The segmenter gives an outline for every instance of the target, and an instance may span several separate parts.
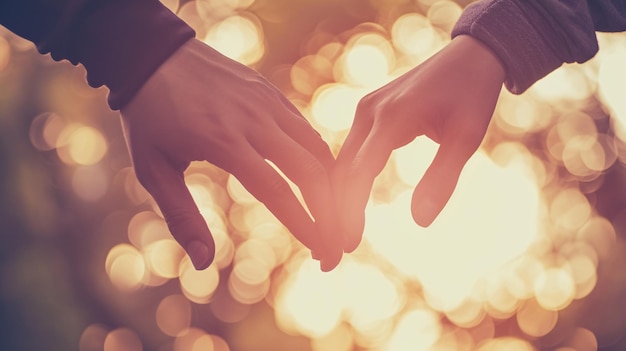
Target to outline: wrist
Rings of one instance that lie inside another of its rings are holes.
[[[484,72],[488,72],[492,77],[502,83],[504,83],[506,76],[505,66],[502,61],[489,47],[479,40],[469,35],[459,35],[452,40],[450,45],[456,46],[461,53],[464,59],[471,62],[480,70]]]

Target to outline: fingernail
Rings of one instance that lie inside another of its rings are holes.
[[[413,218],[417,224],[423,227],[428,227],[434,220],[438,213],[437,209],[431,201],[426,199],[421,199],[417,204],[413,212]]]
[[[208,267],[210,263],[209,260],[209,249],[207,245],[202,242],[198,240],[195,240],[190,242],[187,246],[187,252],[196,270],[202,270]]]

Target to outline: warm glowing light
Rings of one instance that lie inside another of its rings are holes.
[[[396,171],[400,179],[409,185],[416,185],[423,176],[433,159],[439,145],[425,137],[418,137],[414,141],[403,147],[394,151],[392,155],[395,161]]]
[[[429,351],[472,351],[474,346],[474,341],[471,334],[467,331],[463,329],[453,329],[455,330],[444,329],[442,334],[439,340],[431,347]]]
[[[326,351],[330,350],[337,351],[349,351],[353,350],[353,338],[351,332],[346,325],[339,325],[330,333],[319,338],[316,338],[311,341],[311,346],[314,351]]]
[[[139,248],[143,248],[157,241],[162,240],[171,239],[171,235],[165,221],[155,213],[151,211],[143,211],[135,214],[128,223],[128,237],[130,242],[135,246]]]
[[[416,13],[409,13],[399,17],[393,25],[391,31],[393,45],[406,55],[411,58],[413,64],[418,64],[433,54],[443,45],[443,41],[434,29],[431,24],[423,15]]]
[[[490,314],[496,317],[509,317],[515,313],[519,304],[519,301],[515,295],[511,293],[507,287],[505,279],[496,275],[489,277],[483,285],[484,292]]]
[[[162,239],[149,244],[144,251],[144,255],[153,274],[157,275],[157,276],[170,279],[178,277],[179,269],[179,265],[183,257],[185,257],[185,253],[179,244],[174,239]]]
[[[235,176],[229,175],[226,186],[228,193],[232,200],[241,205],[248,205],[253,204],[259,201],[251,194],[248,191]]]
[[[446,0],[441,0],[434,3],[430,6],[428,10],[427,17],[430,21],[434,25],[443,29],[447,32],[451,32],[454,25],[456,23],[462,12],[462,8],[456,3],[452,1]]]
[[[564,269],[557,267],[547,269],[538,276],[535,285],[535,293],[537,301],[543,309],[556,311],[561,310],[571,303],[575,295],[575,284],[569,273]]]
[[[131,167],[127,167],[120,170],[116,176],[123,184],[124,190],[130,203],[135,204],[141,204],[152,199],[150,195],[140,183],[137,179],[133,169]]]
[[[333,70],[332,64],[329,59],[321,55],[309,55],[299,59],[291,68],[290,75],[291,83],[296,90],[307,95],[312,95],[319,86],[332,80]]]
[[[175,12],[178,10],[179,5],[179,1],[177,0],[160,0],[170,11]]]
[[[535,280],[544,269],[542,262],[531,255],[526,255],[520,257],[512,262],[509,266],[508,273],[504,278],[506,286],[511,293],[520,300],[528,299],[534,296],[534,288]]]
[[[342,276],[338,269],[324,274],[319,269],[319,264],[310,260],[305,260],[300,266],[296,274],[290,275],[288,280],[283,284],[276,299],[275,313],[278,325],[284,330],[288,332],[301,334],[315,338],[328,334],[339,324],[341,318],[342,302],[336,298],[336,292],[333,288],[339,285]]]
[[[43,151],[53,150],[56,146],[56,142],[59,135],[63,129],[65,124],[62,118],[56,114],[52,113],[44,113],[35,117],[31,123],[29,131],[29,135],[32,145],[37,149]]]
[[[201,271],[195,270],[188,257],[185,257],[180,266],[179,277],[182,291],[187,298],[196,303],[208,303],[219,282],[219,273],[215,265],[211,265],[207,268]]]
[[[159,304],[156,311],[156,322],[162,332],[170,336],[176,336],[189,328],[191,321],[191,304],[183,295],[175,294],[163,298]]]
[[[544,309],[534,300],[528,300],[518,312],[516,317],[518,325],[523,332],[532,337],[540,337],[548,334],[555,327],[558,320],[558,312]]]
[[[275,253],[270,244],[258,239],[251,238],[240,245],[237,250],[235,259],[237,262],[250,259],[254,261],[256,266],[263,271],[255,271],[255,278],[249,283],[257,283],[262,280],[265,280],[269,274],[269,271],[275,267],[277,263]]]
[[[135,332],[129,329],[125,328],[121,328],[111,331],[106,337],[104,343],[104,351],[143,351],[143,346],[141,340]]]
[[[204,40],[209,45],[228,57],[244,64],[249,65],[256,63],[262,58],[264,54],[263,35],[260,26],[254,21],[247,17],[239,16],[231,16],[222,21],[209,30]]]
[[[351,125],[356,111],[356,107],[361,98],[367,93],[367,89],[357,88],[344,84],[334,83],[320,87],[315,93],[312,99],[311,113],[316,122],[325,128],[334,131],[340,131],[348,129]]]
[[[456,308],[445,312],[446,317],[453,323],[458,326],[464,328],[470,328],[479,324],[485,317],[486,313],[482,306],[482,303],[476,299],[466,299],[459,304]]]
[[[440,316],[431,310],[423,309],[417,309],[409,312],[402,316],[389,340],[386,350],[401,351],[427,351],[441,337],[442,329]]]
[[[226,267],[230,264],[233,258],[235,251],[234,243],[228,233],[221,229],[217,228],[211,227],[211,232],[216,246],[215,259],[214,263],[217,267],[219,269]]]
[[[90,202],[94,202],[102,198],[106,194],[108,187],[108,179],[103,168],[97,165],[93,166],[80,166],[75,169],[72,178],[72,184],[74,192],[82,199]]]
[[[238,301],[233,297],[228,289],[219,288],[213,296],[211,304],[209,306],[212,313],[219,320],[226,323],[236,323],[245,319],[248,315],[251,309],[249,304],[245,304]]]
[[[536,82],[529,90],[532,95],[543,101],[555,103],[555,101],[564,100],[583,100],[589,97],[594,91],[593,85],[580,67],[572,64],[567,64],[555,70],[545,77]]]
[[[390,331],[388,323],[404,304],[405,297],[400,295],[394,283],[374,265],[361,263],[345,257],[342,265],[330,273],[321,273],[316,263],[306,260],[300,264],[298,270],[281,286],[276,299],[276,316],[281,326],[315,338],[319,338],[331,332],[338,324],[341,317],[353,327],[360,336],[360,344],[369,343],[380,338],[384,339]]]
[[[263,223],[252,229],[249,233],[250,242],[254,240],[262,242],[266,245],[269,245],[273,251],[273,255],[263,255],[269,262],[273,260],[275,265],[282,263],[289,258],[293,245],[293,240],[291,234],[287,231],[283,225],[275,221]]]
[[[578,351],[598,351],[598,342],[594,333],[588,329],[582,328],[576,328],[570,339],[568,343],[572,348]]]
[[[108,147],[106,140],[99,130],[88,126],[73,124],[68,124],[59,134],[56,144],[57,152],[60,158],[67,164],[93,165],[101,161],[107,152]]]
[[[575,189],[565,189],[557,194],[552,201],[550,208],[550,211],[554,222],[566,229],[578,229],[588,220],[591,214],[591,208],[589,202],[579,190]]]
[[[337,298],[342,299],[347,319],[354,328],[364,334],[373,333],[378,325],[395,315],[404,303],[403,296],[399,295],[397,288],[379,268],[373,265],[360,263],[345,258],[341,270],[343,286],[337,287]]]
[[[383,37],[377,34],[365,34],[357,38],[353,45],[346,49],[343,64],[343,76],[347,83],[357,85],[371,90],[379,87],[390,80],[389,74],[394,58],[393,50],[389,42]]]
[[[601,257],[606,258],[610,253],[614,247],[614,244],[617,239],[615,229],[608,219],[601,217],[593,217],[582,226],[578,232],[577,237],[580,240],[591,245],[596,253]]]
[[[417,226],[413,221],[410,211],[412,191],[404,191],[392,203],[370,205],[366,210],[366,224],[364,237],[374,250],[408,276],[417,278],[423,285],[428,302],[437,309],[450,310],[455,308],[470,295],[479,279],[495,272],[508,262],[524,253],[537,236],[539,197],[536,184],[515,167],[499,167],[481,153],[477,153],[466,165],[455,192],[448,204],[434,223],[426,229]],[[423,151],[416,154],[411,162],[416,165],[427,160],[432,156]],[[416,172],[423,170],[425,166],[416,166]],[[515,211],[510,207],[502,204],[515,204]]]
[[[505,90],[501,95],[497,106],[496,121],[501,128],[507,132],[513,134],[519,134],[537,131],[545,129],[551,123],[553,114],[548,105],[528,98],[524,99],[512,94]]]
[[[212,342],[211,336],[204,331],[200,329],[194,328],[188,328],[179,333],[176,337],[173,347],[173,351],[216,351]],[[200,349],[200,345],[205,348]],[[198,347],[195,345],[198,344]]]
[[[257,260],[249,258],[236,263],[230,276],[228,282],[229,291],[235,300],[241,303],[248,304],[256,303],[262,300],[268,292],[270,283],[269,280],[269,271],[263,264]]]
[[[580,299],[587,296],[592,291],[596,284],[597,280],[597,271],[596,264],[592,259],[585,255],[579,254],[568,259],[568,264],[570,268],[570,274],[576,286],[576,292],[574,298],[576,299]]]
[[[243,213],[243,225],[242,227],[243,231],[248,232],[259,225],[268,222],[276,220],[272,213],[268,210],[266,206],[259,202],[254,204],[246,207]]]
[[[216,345],[215,341],[214,343],[214,338],[210,335],[203,335],[194,341],[192,349],[191,347],[191,351],[210,351],[224,349],[223,347],[220,347],[220,344]]]
[[[499,351],[503,350],[512,351],[537,351],[529,342],[519,339],[510,337],[503,337],[489,340],[484,343],[478,347],[476,351]]]
[[[254,0],[198,0],[191,3],[195,3],[195,7],[203,22],[211,23],[228,16],[233,15],[248,7],[254,3]]]
[[[617,34],[612,37],[611,45],[607,45],[600,50],[599,59],[600,65],[598,75],[598,86],[599,96],[604,104],[611,112],[611,116],[615,123],[615,131],[622,140],[626,140],[626,99],[624,99],[624,83],[626,80],[626,71],[623,66],[626,59],[626,37],[622,34]]]
[[[140,287],[147,277],[147,272],[144,260],[140,252],[134,247],[128,244],[118,244],[110,250],[106,258],[105,265],[106,271],[111,281],[118,289],[126,291],[134,290]]]
[[[101,325],[97,324],[91,324],[82,332],[79,343],[79,351],[94,351],[103,349],[105,340],[108,334],[108,329]]]

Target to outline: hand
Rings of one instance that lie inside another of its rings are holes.
[[[273,86],[255,71],[220,54],[200,41],[193,39],[185,44],[158,69],[128,105],[121,110],[124,132],[137,177],[155,200],[162,212],[173,236],[188,253],[196,269],[205,269],[214,260],[215,246],[211,233],[185,185],[183,173],[191,161],[205,160],[231,173],[287,227],[321,262],[321,268],[327,272],[337,265],[342,255],[341,245],[332,241],[338,230],[329,176],[335,160],[328,146],[293,105]],[[299,187],[315,221],[311,219],[283,178],[265,160],[271,161]]]
[[[342,189],[337,194],[337,203],[342,215],[343,248],[347,252],[353,251],[360,242],[365,223],[364,212],[375,177],[380,173],[394,149],[404,146],[420,135],[424,135],[440,144],[437,154],[413,193],[412,202],[412,214],[416,223],[422,226],[429,226],[443,208],[453,192],[462,168],[479,146],[485,134],[496,104],[505,76],[503,67],[495,55],[481,43],[469,36],[459,36],[452,40],[445,48],[425,62],[388,84],[364,97],[359,103],[352,128],[338,156],[334,179],[335,189]]]

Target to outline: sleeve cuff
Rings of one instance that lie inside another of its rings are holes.
[[[87,71],[87,79],[90,86],[97,87],[104,85],[108,87],[110,91],[108,98],[109,105],[114,110],[121,108],[130,101],[135,94],[159,66],[184,43],[195,36],[195,32],[186,24],[157,0],[111,0],[97,3],[99,5],[85,9],[72,34],[72,40],[67,52],[69,61],[82,63]]]
[[[565,62],[582,62],[592,57],[598,50],[593,27],[589,30],[586,24],[569,23],[568,25],[579,25],[579,29],[573,33],[567,33],[564,28],[559,26],[559,19],[549,19],[547,11],[539,6],[511,0],[495,0],[491,1],[482,1],[468,6],[452,31],[452,37],[465,34],[473,37],[481,41],[497,55],[505,67],[506,75],[505,85],[513,94],[521,94],[535,82],[562,65]],[[571,12],[568,16],[563,16],[563,22],[571,20]],[[578,47],[574,47],[576,41],[580,41]],[[566,39],[563,34],[571,36]]]

